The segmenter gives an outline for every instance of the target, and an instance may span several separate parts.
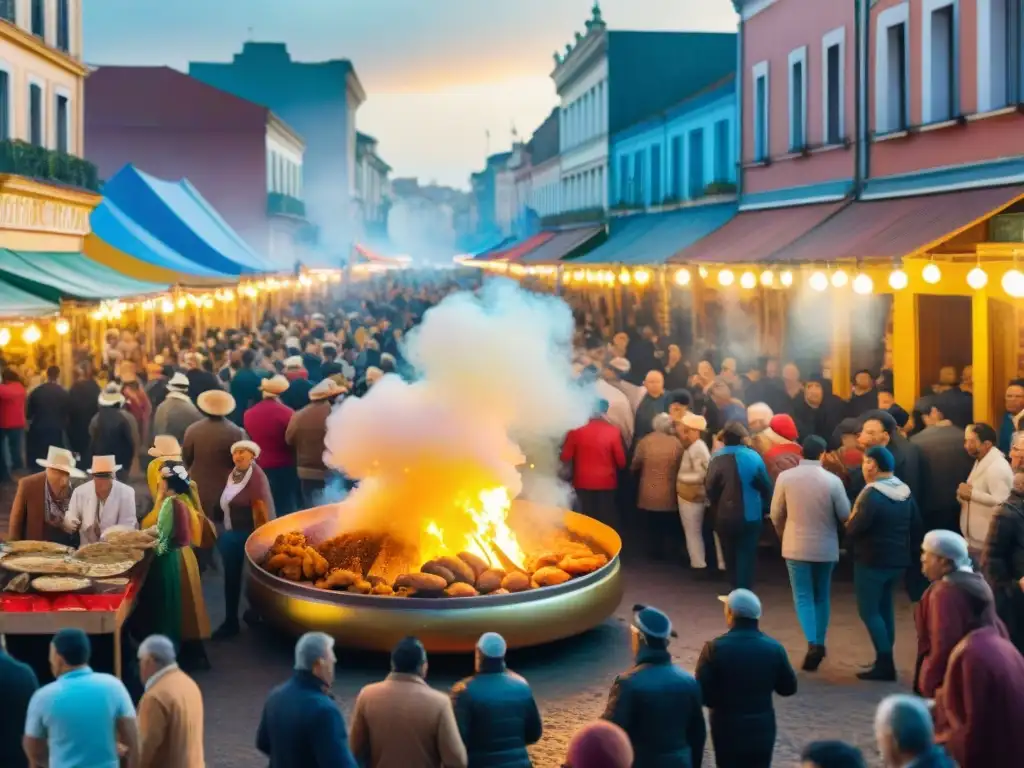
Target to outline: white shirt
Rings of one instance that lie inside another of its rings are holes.
[[[65,524],[73,530],[75,521],[80,523],[79,532],[81,546],[99,541],[103,532],[115,525],[134,529],[138,528],[135,492],[131,487],[114,479],[110,493],[105,501],[98,500],[94,481],[87,482],[74,490],[65,519]]]
[[[1013,485],[1013,471],[1003,454],[997,448],[991,448],[984,458],[976,462],[967,480],[972,487],[971,500],[961,502],[961,530],[971,549],[976,550],[982,549],[992,520],[996,512],[1009,496]]]

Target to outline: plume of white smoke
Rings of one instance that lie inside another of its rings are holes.
[[[509,281],[491,280],[477,293],[453,293],[425,314],[422,324],[409,334],[404,352],[419,377],[411,384],[394,375],[386,375],[362,397],[346,399],[329,418],[324,461],[360,482],[344,505],[359,518],[345,521],[345,527],[367,526],[396,532],[421,530],[428,521],[443,519],[447,528],[459,528],[452,512],[460,507],[460,497],[500,486],[535,502],[564,504],[569,497],[567,485],[558,480],[557,450],[564,433],[587,422],[597,395],[574,380],[571,362],[573,319],[568,306],[559,299],[526,293]],[[524,485],[522,468],[529,479]]]

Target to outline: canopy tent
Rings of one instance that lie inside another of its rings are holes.
[[[516,237],[510,236],[502,239],[488,247],[473,254],[473,260],[489,260],[495,255],[513,245],[516,241]]]
[[[128,164],[115,174],[104,186],[104,195],[127,216],[170,249],[180,254],[188,254],[188,259],[218,273],[235,276],[242,274],[282,272],[288,267],[274,265],[243,244],[241,239],[191,186],[157,179]]]
[[[283,271],[288,271],[293,268],[294,264],[278,264],[268,257],[261,257],[237,232],[221,215],[214,206],[209,203],[188,179],[181,179],[177,184],[200,208],[204,210],[222,232],[239,247],[242,252],[250,254],[255,261],[253,263],[267,264],[270,270]]]
[[[56,303],[63,299],[98,301],[149,295],[167,291],[170,285],[135,280],[77,253],[19,252],[0,248],[0,280],[48,302]]]
[[[599,245],[604,241],[606,236],[604,225],[586,225],[555,231],[554,236],[546,242],[523,256],[519,261],[524,264],[541,265],[555,265],[564,259],[571,259],[578,256]]]
[[[59,309],[59,304],[47,301],[17,287],[0,280],[0,318],[7,319],[15,319],[27,317],[38,317],[57,313]]]
[[[605,264],[660,265],[679,251],[699,241],[729,222],[736,214],[736,203],[729,202],[693,206],[669,212],[635,215],[612,220],[610,236],[603,244],[576,259],[564,262],[568,264]]]
[[[166,246],[128,216],[110,200],[104,199],[91,214],[90,223],[92,233],[85,238],[84,251],[89,258],[134,279],[150,282],[193,285],[212,285],[234,282],[238,276],[218,272],[188,259]]]
[[[353,244],[353,264],[376,264],[386,266],[406,266],[409,262],[409,258],[385,256],[358,242]]]

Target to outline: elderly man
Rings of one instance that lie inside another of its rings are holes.
[[[924,768],[952,768],[953,764],[942,748],[936,745],[932,715],[924,701],[919,698],[901,694],[887,696],[877,707],[875,719],[875,737],[885,768],[904,768],[908,766]]]
[[[993,517],[1011,493],[1013,482],[1013,472],[1004,455],[996,448],[997,436],[993,427],[983,423],[974,423],[965,430],[965,447],[968,454],[975,459],[975,463],[966,481],[958,487],[957,497],[961,503],[960,528],[969,545],[972,556],[977,558],[980,554]]]
[[[683,415],[677,431],[683,450],[676,482],[676,491],[690,567],[699,577],[708,574],[704,535],[704,522],[706,506],[705,481],[710,461],[710,452],[703,438],[708,424],[703,417],[688,411]],[[724,570],[724,557],[718,556],[719,570]],[[720,546],[715,536],[716,546]]]
[[[137,766],[140,751],[135,712],[128,692],[120,680],[108,674],[96,673],[89,667],[91,648],[88,636],[80,629],[64,628],[55,634],[50,645],[50,665],[55,681],[37,690],[30,702],[26,718],[23,745],[30,762],[38,766],[79,766],[91,768],[117,768],[121,765]]]
[[[993,626],[1006,638],[1006,629],[996,614],[992,592],[982,576],[973,572],[966,539],[956,534],[941,530],[934,530],[925,535],[922,545],[922,571],[931,584],[915,607],[914,616],[918,639],[917,666],[913,690],[926,698],[933,698],[941,685],[953,650],[968,632],[981,626]]]
[[[634,414],[646,394],[645,389],[629,382],[626,378],[630,371],[630,362],[623,357],[614,357],[608,361],[602,371],[602,378],[625,395],[629,401]]]
[[[631,642],[636,664],[633,669],[615,678],[603,718],[621,727],[629,736],[635,753],[634,768],[653,768],[670,765],[685,768],[700,766],[703,756],[706,733],[700,688],[695,678],[673,662],[668,646],[671,638],[675,636],[668,616],[654,607],[636,606],[631,631]]]
[[[539,741],[542,734],[542,720],[530,687],[525,679],[507,670],[505,662],[506,644],[501,635],[491,632],[482,635],[477,643],[475,659],[476,674],[457,683],[451,690],[451,697],[460,734],[468,754],[468,763],[471,768],[487,766],[531,766],[526,747]]]
[[[609,402],[600,399],[588,423],[567,433],[560,455],[561,461],[572,466],[572,485],[575,492],[577,511],[618,529],[620,523],[616,505],[616,494],[619,472],[625,467],[626,457],[619,431],[605,419]]]
[[[752,404],[747,407],[747,421],[751,434],[755,435],[769,429],[772,419],[775,415],[770,406],[762,402],[758,402]]]
[[[683,446],[678,437],[676,428],[669,414],[661,413],[654,417],[652,424],[654,429],[637,444],[630,467],[638,476],[637,512],[645,528],[647,553],[653,560],[675,560],[681,551],[678,499],[676,489],[676,482],[683,453]]]
[[[196,683],[177,666],[174,644],[168,637],[154,634],[143,641],[138,650],[140,676],[145,686],[145,692],[139,704],[138,719],[141,742],[141,757],[138,768],[202,768],[205,764],[203,740],[204,715],[202,695]]]
[[[309,403],[290,418],[285,435],[285,440],[295,453],[301,500],[304,507],[311,507],[322,502],[328,471],[323,459],[328,420],[334,405],[346,390],[332,379],[325,379],[309,391]]]
[[[245,431],[227,418],[236,410],[236,402],[230,394],[221,390],[212,390],[202,394],[196,404],[206,417],[189,427],[182,441],[182,459],[192,479],[196,484],[204,512],[214,523],[222,523],[224,516],[220,501],[228,479],[234,468],[231,447],[246,438]]]
[[[415,637],[406,637],[397,644],[391,654],[391,672],[385,680],[365,686],[356,697],[350,740],[351,752],[368,768],[468,768],[467,755],[449,698],[429,686],[425,679],[428,667],[426,650]]]
[[[257,734],[256,747],[270,759],[269,768],[358,768],[349,749],[343,716],[329,691],[334,679],[336,661],[333,638],[321,632],[309,632],[300,637],[295,648],[295,670],[291,679],[271,692],[265,703]]]
[[[267,476],[273,497],[276,514],[282,516],[296,511],[298,501],[298,482],[294,455],[286,439],[287,429],[294,412],[279,399],[291,385],[285,377],[278,375],[261,382],[262,401],[248,410],[244,418],[244,426],[252,441],[262,449],[257,463]]]
[[[921,457],[921,496],[917,501],[927,530],[939,528],[959,532],[960,503],[957,498],[957,490],[962,483],[966,482],[974,462],[965,447],[964,430],[956,426],[952,420],[955,416],[960,398],[952,392],[923,398],[914,406],[921,414],[926,427],[909,440],[919,449]]]
[[[664,376],[660,371],[652,370],[645,377],[643,383],[645,394],[641,399],[636,411],[634,438],[634,446],[655,429],[653,423],[655,417],[667,411],[668,401],[664,387]]]
[[[202,414],[190,398],[188,394],[189,382],[185,375],[179,372],[173,374],[167,384],[167,394],[164,400],[156,409],[153,420],[153,435],[172,435],[180,442],[184,440],[184,436],[189,426],[199,421],[203,418]]]
[[[122,468],[114,462],[115,456],[94,456],[92,467],[89,472],[94,479],[74,489],[65,520],[65,531],[79,533],[81,546],[98,542],[106,530],[113,527],[124,528],[138,528],[135,493],[132,487],[116,479],[116,473]]]
[[[310,401],[310,393],[313,386],[311,382],[309,372],[305,369],[302,356],[291,356],[284,361],[284,377],[289,381],[289,387],[280,397],[281,402],[296,412],[307,406]]]
[[[728,632],[705,644],[697,664],[695,674],[701,689],[704,705],[709,708],[711,731],[718,768],[766,768],[771,765],[776,735],[776,725],[772,694],[788,697],[797,692],[797,679],[784,646],[758,629],[763,607],[756,595],[745,589],[736,589],[724,599]]]
[[[74,456],[65,449],[51,446],[46,459],[37,460],[37,464],[44,468],[45,472],[29,475],[18,482],[16,495],[11,507],[7,538],[12,541],[23,540],[49,541],[69,545],[74,544],[76,540],[65,528],[65,520],[72,495],[71,478],[84,478],[86,474],[77,468]]]
[[[1020,419],[1020,415],[1024,409],[1024,379],[1015,379],[1010,382],[1005,393],[1005,412],[1000,422],[1000,427],[998,435],[998,448],[1004,453],[1009,453],[1011,441],[1013,433],[1018,427],[1016,426]]]

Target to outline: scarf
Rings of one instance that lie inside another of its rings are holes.
[[[48,481],[45,482],[44,507],[44,514],[46,525],[63,530],[64,522],[69,506],[71,494],[67,493],[63,498],[55,498]]]
[[[230,506],[231,502],[247,485],[253,473],[253,463],[249,467],[243,474],[237,468],[232,471],[220,499],[220,504],[221,508],[224,513],[224,525],[227,530],[231,529]]]
[[[895,501],[904,501],[910,497],[909,487],[896,477],[892,476],[866,484],[855,500],[847,521],[847,525],[861,509],[865,498],[871,489],[875,489],[887,497]]]

